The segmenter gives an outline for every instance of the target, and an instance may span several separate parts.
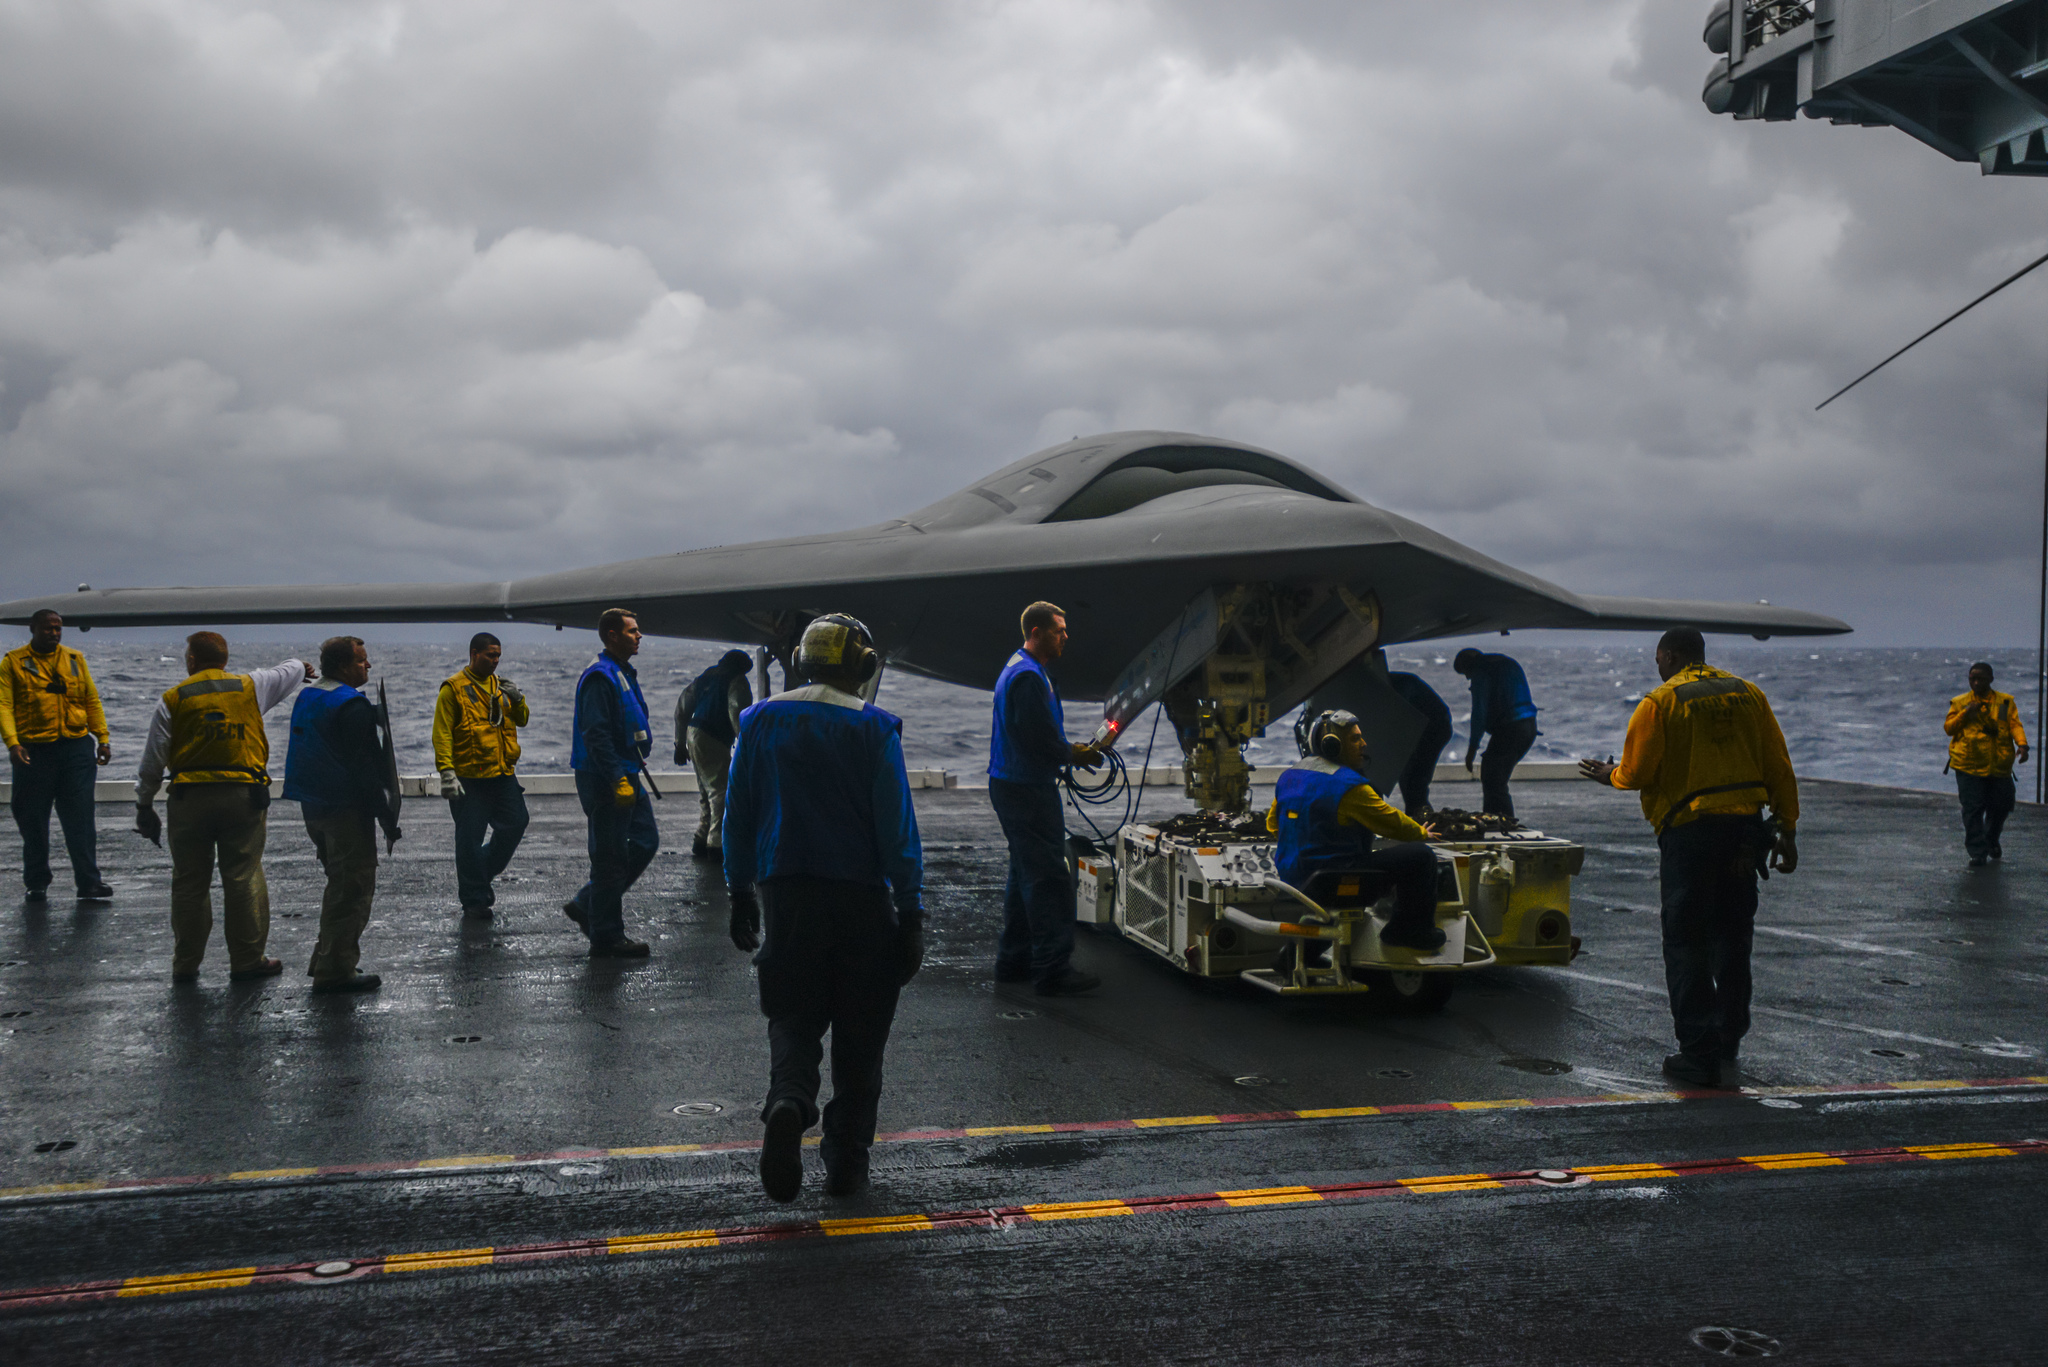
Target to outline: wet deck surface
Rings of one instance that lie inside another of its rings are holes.
[[[197,989],[168,983],[167,861],[100,810],[112,905],[16,907],[0,928],[0,1013],[0,1072],[0,1189],[194,1176],[217,1182],[0,1197],[0,1292],[121,1278],[830,1219],[1136,1199],[1137,1214],[1050,1222],[1008,1217],[909,1231],[380,1274],[319,1287],[225,1289],[0,1313],[0,1350],[12,1361],[71,1361],[119,1343],[159,1361],[767,1358],[786,1348],[838,1360],[1707,1361],[1685,1335],[1708,1324],[1763,1330],[1795,1361],[1919,1362],[1964,1351],[2017,1362],[2048,1325],[2037,1274],[2048,1247],[2047,1163],[2032,1154],[1690,1172],[1691,1160],[2048,1139],[2048,1063],[2045,814],[2019,811],[2002,868],[1966,870],[1953,798],[1810,783],[1799,873],[1767,884],[1756,958],[1758,1023],[1744,1050],[1747,1096],[1258,1120],[1233,1115],[1657,1093],[1668,1034],[1655,915],[1655,848],[1630,798],[1571,783],[1523,786],[1524,819],[1589,846],[1573,925],[1587,949],[1572,969],[1492,969],[1466,977],[1440,1016],[1393,1018],[1364,1001],[1302,1006],[1192,983],[1128,944],[1084,933],[1077,960],[1107,980],[1097,998],[1049,1002],[988,981],[1004,854],[982,793],[922,792],[933,954],[905,997],[891,1049],[884,1132],[1055,1125],[1057,1132],[901,1137],[881,1144],[867,1197],[773,1207],[752,1178],[752,1142],[767,1054],[747,961],[726,942],[723,890],[688,854],[684,803],[661,809],[671,844],[627,904],[629,929],[655,945],[645,964],[588,963],[558,903],[581,879],[583,825],[572,798],[542,798],[493,924],[457,920],[446,815],[416,800],[364,946],[385,990],[363,999],[310,998],[302,973],[317,918],[318,873],[292,807],[275,807],[269,869],[280,980],[230,985],[217,939]],[[1551,1189],[1478,1187],[1252,1205],[1144,1203],[1160,1196],[1627,1163],[1663,1164],[1670,1173]],[[18,879],[18,841],[0,835],[0,879]],[[1980,1084],[1903,1093],[1881,1085],[1913,1080]],[[629,1156],[609,1150],[690,1145],[703,1151]]]

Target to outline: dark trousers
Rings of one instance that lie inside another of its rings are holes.
[[[493,906],[495,898],[492,882],[508,866],[530,820],[520,784],[513,775],[495,778],[462,778],[463,794],[449,801],[455,829],[455,853],[459,899],[464,908]]]
[[[658,852],[660,835],[646,790],[640,789],[631,808],[615,806],[613,786],[584,771],[576,772],[577,793],[588,822],[588,847],[591,869],[590,878],[574,897],[586,920],[587,933],[592,945],[611,945],[625,938],[623,919],[623,897]]]
[[[1433,849],[1426,842],[1418,841],[1382,843],[1355,863],[1356,868],[1390,874],[1393,880],[1394,911],[1389,924],[1405,927],[1433,927],[1438,887],[1438,863]]]
[[[1515,813],[1508,785],[1514,768],[1532,747],[1537,735],[1536,721],[1531,718],[1505,723],[1492,729],[1479,766],[1482,789],[1482,811],[1512,819]]]
[[[1955,776],[1964,823],[1966,852],[1973,859],[1982,859],[1994,854],[2002,855],[2001,838],[2004,823],[2014,809],[2016,798],[2016,783],[2013,776],[1981,776],[1957,772]]]
[[[1429,726],[1420,736],[1398,781],[1404,809],[1413,818],[1430,809],[1430,786],[1443,750],[1454,734],[1449,726]]]
[[[990,778],[990,799],[1008,843],[1009,857],[1003,924],[997,946],[996,971],[1000,977],[1013,978],[1028,974],[1036,982],[1058,977],[1069,968],[1074,941],[1077,899],[1066,855],[1064,817],[1058,785],[1018,783]]]
[[[864,1172],[875,1133],[885,1048],[899,997],[900,931],[886,889],[851,882],[805,877],[777,877],[759,883],[765,941],[755,957],[761,1008],[767,1018],[771,1053],[770,1082],[762,1117],[784,1099],[797,1101],[808,1125],[817,1122],[823,1035],[830,1029],[834,1096],[823,1112],[822,1158],[828,1169]]]
[[[32,762],[26,766],[12,759],[10,809],[22,838],[24,883],[30,891],[41,891],[54,881],[49,859],[49,820],[54,805],[78,890],[82,893],[102,882],[96,859],[96,834],[94,816],[94,785],[97,771],[95,739],[88,736],[24,746]]]
[[[1751,974],[1750,960],[1758,895],[1758,860],[1768,838],[1763,821],[1753,816],[1703,816],[1659,835],[1663,949],[1669,998],[1680,1052],[1703,1062],[1734,1059],[1750,1023]]]

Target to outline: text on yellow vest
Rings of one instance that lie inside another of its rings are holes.
[[[172,784],[209,783],[268,784],[268,740],[252,682],[247,676],[231,675],[217,668],[198,672],[163,695],[171,717],[168,763]]]

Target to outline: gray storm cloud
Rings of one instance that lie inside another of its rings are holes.
[[[914,507],[1036,447],[1094,429],[1163,425],[1260,442],[1307,461],[1371,500],[1580,590],[1769,598],[1844,615],[1876,641],[2020,640],[2032,624],[2047,343],[2032,282],[1822,415],[1815,400],[2042,246],[2036,184],[1982,178],[1891,131],[1730,123],[1700,107],[1702,3],[1269,4],[388,4],[362,7],[0,0],[0,566],[13,596],[93,584],[491,577],[874,520]]]

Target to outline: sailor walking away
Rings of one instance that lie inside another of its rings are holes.
[[[625,936],[622,899],[659,851],[659,832],[645,778],[645,759],[652,749],[648,710],[632,660],[643,639],[635,612],[615,607],[602,612],[597,629],[603,649],[581,675],[575,695],[571,761],[579,800],[588,822],[589,880],[564,906],[564,913],[586,931],[590,958],[647,958],[649,945]]]
[[[754,950],[761,1009],[768,1019],[771,1060],[759,1173],[764,1192],[779,1203],[794,1200],[802,1185],[801,1138],[817,1120],[823,1035],[831,1031],[833,1098],[823,1111],[822,1157],[828,1194],[848,1197],[866,1185],[882,1081],[883,1055],[901,989],[923,961],[922,853],[901,747],[901,721],[855,695],[880,666],[869,632],[857,619],[835,614],[812,621],[799,644],[796,666],[810,683],[750,707],[741,717],[726,802],[724,855],[732,940],[741,950]]]
[[[1750,1027],[1751,954],[1759,875],[1769,867],[1790,875],[1798,865],[1795,831],[1799,815],[1797,786],[1783,736],[1767,699],[1753,684],[1705,663],[1703,636],[1684,627],[1665,632],[1654,656],[1663,684],[1643,698],[1630,719],[1621,763],[1581,760],[1582,776],[1617,788],[1639,790],[1643,814],[1659,834],[1663,956],[1679,1052],[1666,1057],[1662,1070],[1678,1081],[1709,1088],[1733,1085],[1741,1042]]]
[[[503,645],[492,633],[476,633],[469,642],[469,663],[440,684],[431,737],[441,794],[449,803],[454,829],[458,896],[463,916],[486,921],[494,918],[494,879],[506,869],[529,823],[529,813],[514,769],[521,754],[517,729],[530,721],[530,710],[522,692],[499,673]]]
[[[1949,766],[1955,773],[1964,826],[1966,852],[1971,867],[1981,868],[1990,860],[2002,860],[2002,830],[2016,803],[2015,762],[2026,763],[2029,749],[2013,695],[1992,690],[1994,674],[1991,664],[1979,661],[1968,670],[1969,690],[1951,699],[1943,727],[1949,739]]]
[[[754,701],[747,677],[752,663],[745,651],[731,650],[687,685],[679,696],[675,714],[676,764],[689,763],[696,771],[701,820],[692,841],[692,858],[719,861],[722,857],[722,827],[729,768],[739,717]]]
[[[1027,607],[1019,620],[1025,643],[1008,660],[996,683],[989,775],[989,796],[1008,843],[1009,859],[1002,926],[993,976],[998,983],[1032,982],[1039,995],[1074,995],[1097,989],[1101,979],[1071,966],[1077,899],[1065,847],[1066,833],[1059,785],[1062,772],[1071,766],[1094,769],[1104,761],[1094,746],[1067,741],[1058,689],[1046,666],[1059,661],[1069,637],[1064,610],[1042,600]]]
[[[1513,819],[1515,815],[1508,784],[1515,768],[1538,737],[1537,714],[1525,673],[1519,662],[1507,655],[1465,648],[1453,658],[1453,669],[1470,680],[1471,706],[1465,767],[1469,775],[1482,737],[1492,736],[1479,763],[1483,812]]]
[[[167,839],[172,866],[170,905],[173,938],[172,981],[196,983],[213,924],[211,885],[217,862],[222,890],[222,922],[232,981],[254,980],[282,973],[282,961],[266,956],[270,914],[263,860],[270,800],[269,745],[263,716],[317,674],[310,664],[292,658],[245,675],[227,673],[229,646],[220,634],[204,630],[188,637],[184,659],[189,677],[163,694],[151,719],[136,781],[136,830],[154,842],[165,836],[164,824],[152,802],[169,771]]]
[[[31,615],[31,642],[0,657],[0,733],[11,758],[10,810],[21,835],[27,901],[43,902],[53,878],[49,862],[49,823],[53,806],[63,834],[79,901],[102,901],[113,897],[113,889],[103,881],[96,859],[95,788],[96,767],[109,764],[112,754],[108,727],[96,687],[82,652],[62,644],[63,619],[54,609],[44,608]]]
[[[318,681],[300,691],[292,713],[284,797],[300,803],[303,820],[326,878],[317,941],[308,969],[315,994],[369,992],[380,987],[380,975],[360,972],[360,938],[370,918],[377,880],[376,834],[380,825],[389,843],[402,838],[386,785],[386,761],[375,708],[360,690],[368,681],[371,665],[361,638],[338,636],[322,642]]]

